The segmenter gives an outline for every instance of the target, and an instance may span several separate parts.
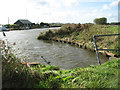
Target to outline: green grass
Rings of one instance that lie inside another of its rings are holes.
[[[109,26],[107,30],[108,30],[113,33],[115,32],[119,32],[118,31],[119,26]]]
[[[118,74],[118,70],[119,70],[118,66],[118,62],[120,62],[120,58],[119,60],[114,60],[106,62],[108,63],[103,64],[100,66],[98,65],[94,66],[90,66],[87,68],[76,68],[72,70],[62,70],[55,66],[39,65],[35,66],[37,67],[25,68],[27,69],[23,70],[22,71],[23,67],[19,67],[17,66],[18,69],[17,70],[14,68],[16,67],[14,64],[14,66],[10,64],[9,65],[7,64],[9,68],[5,69],[5,64],[3,64],[3,66],[6,72],[3,71],[3,86],[6,87],[12,88],[16,87],[19,88],[17,87],[27,88],[25,87],[34,88],[32,87],[37,88],[118,88],[118,78],[119,80]],[[17,73],[16,71],[17,71],[19,72]]]
[[[43,73],[43,75],[47,78],[43,78],[45,79],[39,81],[39,83],[34,86],[37,88],[118,88],[118,73],[119,67],[118,69],[118,64],[120,61],[120,59],[116,60],[114,60],[106,62],[107,63],[100,65],[102,66],[97,65],[95,66],[91,66],[87,68],[76,68],[72,70],[55,70],[47,69],[41,73]],[[41,68],[45,68],[41,66],[36,70],[41,70]]]

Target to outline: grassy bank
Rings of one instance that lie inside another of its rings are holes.
[[[85,24],[69,24],[62,26],[61,29],[52,31],[50,30],[44,33],[41,33],[38,37],[38,39],[48,40],[49,39],[56,39],[67,40],[75,42],[78,42],[82,44],[82,46],[86,47],[91,50],[95,50],[95,48],[93,38],[94,35],[98,35],[111,34],[118,34],[118,26],[106,25],[101,25]],[[120,48],[118,44],[120,44],[117,42],[120,42],[120,38],[117,36],[111,36],[107,37],[99,37],[97,38],[97,42],[98,48],[116,49],[119,49]],[[112,53],[113,53],[117,56],[120,56],[120,53],[117,51],[108,51]]]
[[[99,65],[91,66],[90,66],[86,68],[76,68],[72,70],[65,70],[58,68],[60,67],[49,65],[40,65],[28,67],[21,64],[20,63],[20,59],[16,58],[16,56],[12,54],[9,47],[6,47],[2,41],[1,40],[2,44],[0,49],[2,52],[2,83],[3,88],[118,88],[118,81],[120,77],[118,75],[119,70],[118,63],[120,63],[120,59],[112,60],[105,63],[100,66]]]
[[[51,69],[51,66],[39,65],[38,66],[33,68],[35,70],[37,70],[38,74],[41,70],[42,71],[42,75],[46,78],[43,78],[43,80],[39,81],[39,83],[34,86],[37,88],[118,88],[118,64],[120,61],[120,60],[114,60],[110,61],[100,66],[96,65],[97,66],[91,66],[87,68],[76,68],[72,70],[60,70],[56,67],[52,67]]]
[[[118,63],[120,63],[120,58],[119,60],[115,60],[109,61],[106,63],[100,66],[96,65],[97,66],[91,66],[87,68],[76,68],[72,70],[62,70],[58,68],[60,67],[44,65],[39,65],[32,67],[29,68],[25,67],[18,63],[14,62],[8,62],[10,63],[4,62],[3,65],[3,74],[2,72],[3,78],[3,88],[118,88],[118,81],[119,77],[118,76],[118,72],[119,68],[118,67]]]

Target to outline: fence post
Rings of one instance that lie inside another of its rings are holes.
[[[97,57],[99,65],[101,65],[101,63],[98,50],[95,38],[95,36],[93,36],[93,38],[95,45]]]

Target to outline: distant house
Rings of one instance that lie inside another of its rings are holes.
[[[20,29],[27,29],[31,28],[32,24],[29,20],[25,19],[21,19],[17,20],[14,24],[18,25]]]

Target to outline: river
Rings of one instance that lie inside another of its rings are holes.
[[[71,69],[79,67],[86,67],[90,65],[97,65],[98,63],[96,55],[96,53],[85,49],[80,48],[76,46],[72,46],[68,44],[57,42],[51,41],[37,40],[37,36],[41,33],[39,32],[43,32],[47,30],[48,29],[45,28],[41,29],[37,29],[25,30],[13,31],[5,32],[6,34],[6,36],[9,42],[10,42],[12,45],[15,41],[16,45],[13,45],[12,49],[14,50],[16,51],[14,51],[21,60],[27,62],[40,62],[42,64],[46,64],[46,62],[40,57],[43,56],[47,61],[52,62],[49,64],[53,65],[61,67],[59,68],[67,69]],[[103,63],[107,61],[107,58],[101,55],[100,56],[101,62]],[[2,32],[0,32],[0,38],[2,39],[4,38],[2,34]],[[49,28],[52,29],[54,28]]]

